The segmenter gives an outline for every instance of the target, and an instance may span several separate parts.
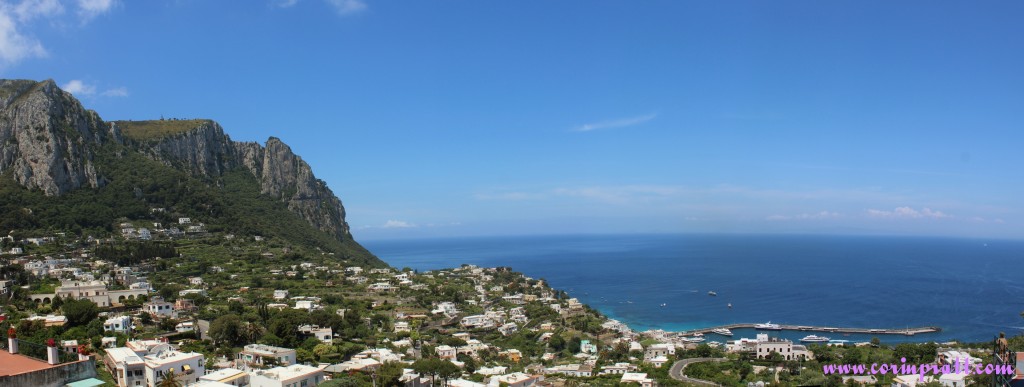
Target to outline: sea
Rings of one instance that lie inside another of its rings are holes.
[[[532,278],[543,279],[556,288],[639,331],[654,329],[677,331],[736,323],[773,323],[815,326],[873,328],[941,327],[941,332],[907,336],[903,335],[821,334],[834,340],[867,341],[876,336],[884,343],[961,341],[990,343],[1001,331],[1010,336],[1024,333],[1024,241],[913,237],[796,235],[634,234],[628,235],[576,235],[448,238],[368,241],[362,244],[393,267],[425,271],[469,264],[485,267],[507,266]],[[782,331],[770,335],[796,340],[815,332]],[[751,329],[736,329],[734,338],[754,338],[757,332]],[[729,338],[708,334],[708,341],[724,341]]]

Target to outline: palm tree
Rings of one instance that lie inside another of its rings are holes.
[[[170,370],[165,373],[160,381],[157,385],[159,387],[183,387],[183,383],[176,378],[178,377],[173,370]]]
[[[252,322],[248,322],[243,326],[242,331],[242,336],[248,340],[248,343],[255,343],[263,335],[264,331],[263,327],[258,324]]]

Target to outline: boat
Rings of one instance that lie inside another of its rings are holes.
[[[727,304],[728,308],[732,308],[732,304],[730,303]]]
[[[810,335],[805,337],[800,340],[802,342],[829,342],[830,338],[826,337],[813,335]]]
[[[757,330],[782,330],[780,325],[776,324],[772,324],[769,320],[769,322],[760,324],[757,324],[753,327]]]
[[[661,305],[660,303],[660,307],[666,307],[667,305],[666,303],[662,303]]]
[[[733,332],[726,328],[719,328],[712,330],[712,334],[713,333],[725,336],[733,336]]]
[[[696,337],[688,338],[690,337],[686,337],[682,338],[682,341],[686,343],[700,343],[705,341],[705,337]]]
[[[703,337],[703,333],[698,332],[693,334],[694,337]]]
[[[717,293],[713,291],[709,291],[708,294],[710,296],[717,296]]]

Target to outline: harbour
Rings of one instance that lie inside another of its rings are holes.
[[[894,335],[913,336],[919,334],[935,333],[943,331],[940,327],[933,326],[923,327],[893,328],[869,328],[815,326],[783,324],[772,324],[778,327],[771,330],[818,332],[853,334]],[[677,332],[678,335],[685,336],[692,336],[698,334],[714,333],[715,330],[754,329],[765,324],[757,323],[738,323],[732,324],[702,328]]]

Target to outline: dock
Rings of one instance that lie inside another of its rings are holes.
[[[919,327],[897,328],[862,328],[840,327],[814,326],[778,324],[781,331],[800,331],[817,332],[840,333],[870,334],[883,335],[897,335],[912,336],[918,334],[934,333],[943,330],[939,327]],[[752,323],[738,323],[733,324],[703,328],[678,332],[676,333],[683,336],[690,336],[698,333],[703,334],[712,333],[713,330],[723,328],[730,329],[755,329],[758,324]],[[768,331],[779,331],[777,330],[765,330]]]

